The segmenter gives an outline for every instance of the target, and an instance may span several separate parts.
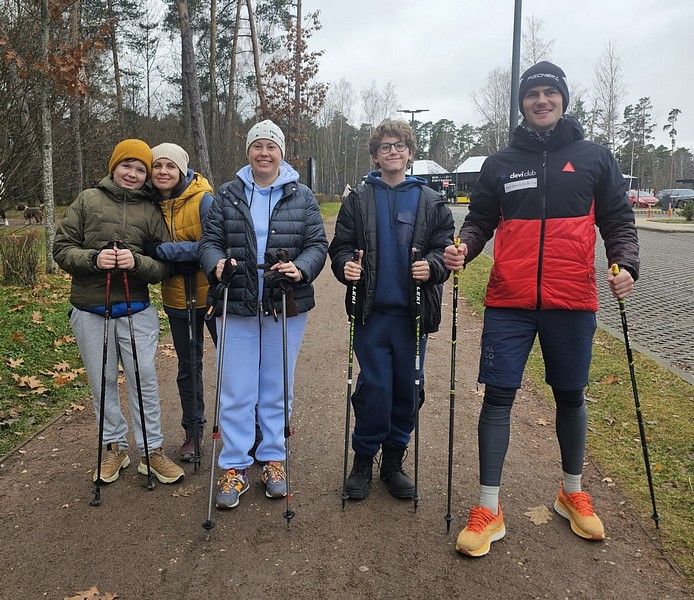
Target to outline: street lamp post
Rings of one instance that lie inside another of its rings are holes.
[[[407,113],[411,114],[411,126],[414,134],[414,115],[418,113],[426,112],[430,109],[412,109],[414,110],[406,109],[398,109],[398,112]],[[413,163],[411,169],[411,175],[413,175]],[[412,161],[414,164],[414,156]]]

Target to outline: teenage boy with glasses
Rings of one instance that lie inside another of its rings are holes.
[[[357,291],[354,350],[360,365],[360,372],[352,399],[355,417],[352,447],[355,453],[353,468],[347,480],[346,492],[350,499],[363,499],[368,495],[374,456],[382,449],[380,476],[395,498],[413,498],[415,490],[414,482],[403,472],[402,463],[414,427],[416,410],[423,401],[423,367],[420,371],[420,397],[415,399],[415,287],[421,285],[421,315],[420,366],[423,362],[427,334],[437,330],[440,322],[442,287],[448,275],[443,260],[443,249],[452,242],[454,223],[450,210],[435,191],[427,187],[423,179],[406,175],[416,150],[413,130],[406,122],[386,120],[377,127],[369,142],[370,155],[377,169],[349,194],[339,213],[334,237],[329,249],[334,275],[347,286],[346,305],[351,311],[351,286],[355,283]]]

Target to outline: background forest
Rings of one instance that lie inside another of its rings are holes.
[[[113,145],[125,137],[140,137],[152,145],[169,140],[188,149],[193,167],[208,177],[215,187],[232,177],[245,162],[244,141],[250,123],[261,118],[273,118],[288,135],[287,159],[305,175],[307,157],[316,158],[314,192],[339,195],[346,185],[358,182],[371,166],[365,144],[373,128],[385,117],[410,118],[399,111],[396,82],[375,80],[368,89],[355,90],[349,80],[321,81],[320,74],[321,49],[311,47],[311,35],[321,26],[319,12],[303,12],[301,0],[46,0],[0,0],[0,110],[3,126],[0,130],[0,208],[45,203],[49,222],[52,204],[68,204],[78,192],[102,177]],[[668,123],[655,123],[650,98],[629,98],[622,78],[621,59],[609,42],[598,62],[589,88],[572,81],[570,110],[585,125],[586,137],[611,147],[625,172],[638,176],[642,187],[673,187],[676,179],[694,176],[692,149],[676,147],[678,108],[659,107],[660,113],[669,113]],[[485,88],[463,92],[471,94],[479,113],[479,124],[414,120],[419,146],[417,158],[431,159],[451,171],[470,155],[487,155],[508,144],[511,69],[497,66],[489,72]],[[552,41],[543,40],[543,21],[532,16],[524,19],[522,68],[542,59],[552,60]],[[671,147],[653,145],[655,130],[668,131]]]

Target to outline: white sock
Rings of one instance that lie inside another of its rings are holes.
[[[576,475],[563,472],[563,487],[566,494],[576,493],[582,491],[581,482],[582,475],[580,474]]]
[[[487,508],[494,514],[498,514],[499,493],[500,487],[498,486],[490,486],[480,485],[480,500],[479,502],[480,506]]]

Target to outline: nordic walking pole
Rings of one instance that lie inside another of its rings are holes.
[[[414,512],[417,512],[419,498],[418,489],[419,465],[419,416],[421,392],[421,367],[420,363],[421,359],[420,352],[421,322],[422,313],[421,298],[421,286],[419,282],[415,280],[415,307],[416,311],[415,318],[415,379],[414,384],[415,400],[415,425],[414,429],[415,439],[414,476],[414,493],[413,500]],[[414,247],[412,253],[413,258],[412,263],[421,260],[421,250]]]
[[[656,502],[651,470],[646,437],[640,403],[638,395],[633,358],[628,329],[625,305],[625,299],[618,299],[620,315],[621,319],[630,373],[633,394],[635,405],[642,449],[652,505],[653,513],[651,517],[654,521],[657,529],[659,527],[660,516],[657,511]],[[617,275],[619,272],[619,267],[616,263],[611,266],[612,275]]]
[[[126,306],[129,328],[137,393],[144,449],[146,458],[147,476],[148,481],[147,488],[152,491],[155,487],[155,482],[151,467],[146,428],[142,391],[140,378],[136,344],[134,329],[128,277],[127,271],[123,269],[123,280],[125,292]],[[121,240],[117,245],[120,249],[125,247],[124,243]]]
[[[456,368],[457,330],[458,316],[457,311],[458,299],[459,277],[459,270],[454,270],[453,275],[452,327],[451,342],[450,392],[449,436],[448,445],[448,468],[447,491],[447,512],[445,516],[447,532],[449,534],[452,519],[451,512],[452,482],[453,456],[454,432],[454,425],[456,382],[455,376]],[[460,244],[460,237],[454,237],[454,246],[458,248]]]
[[[196,291],[193,279],[194,274],[187,273],[183,275],[184,279],[184,287],[189,337],[189,351],[191,366],[192,382],[191,380],[192,393],[196,414],[194,442],[194,471],[197,472],[201,464],[199,423],[197,422],[198,400],[198,378],[197,355],[196,299]]]
[[[344,511],[346,501],[349,497],[346,492],[347,480],[348,476],[347,471],[348,467],[349,437],[351,414],[351,405],[354,347],[355,316],[356,312],[357,288],[356,282],[352,282],[350,286],[350,295],[351,299],[349,319],[350,324],[349,333],[348,362],[346,403],[345,431],[344,446],[343,479],[343,488],[341,497],[342,501],[342,508]],[[359,251],[355,249],[352,258],[353,262],[359,262]]]
[[[94,485],[93,498],[90,502],[90,506],[99,506],[101,503],[101,472],[102,452],[105,416],[105,397],[106,375],[108,348],[109,325],[111,309],[110,298],[111,270],[106,271],[105,294],[104,336],[103,343],[100,401],[99,427],[98,436],[99,440],[98,453],[97,478]]]
[[[288,288],[289,280],[280,281],[282,305],[282,316],[281,320],[282,326],[283,376],[284,400],[284,432],[285,444],[287,485],[286,506],[286,510],[282,515],[285,519],[289,530],[291,519],[295,516],[295,512],[291,509],[290,468],[290,449],[289,438],[294,433],[290,426],[289,405],[289,393],[287,343],[287,303],[286,299]],[[288,258],[285,250],[279,249],[277,253],[278,262],[286,262]]]
[[[212,302],[205,316],[205,320],[209,320],[214,317],[215,310],[220,292],[223,289],[221,321],[221,330],[218,334],[217,355],[216,387],[214,417],[212,435],[212,448],[210,478],[208,497],[207,519],[202,526],[207,531],[206,538],[209,542],[211,529],[216,525],[211,519],[212,503],[212,498],[214,487],[214,478],[216,458],[216,450],[217,440],[220,439],[219,420],[223,369],[228,297],[228,292],[232,277],[237,269],[232,263],[227,249],[227,256],[220,282],[216,288]]]

